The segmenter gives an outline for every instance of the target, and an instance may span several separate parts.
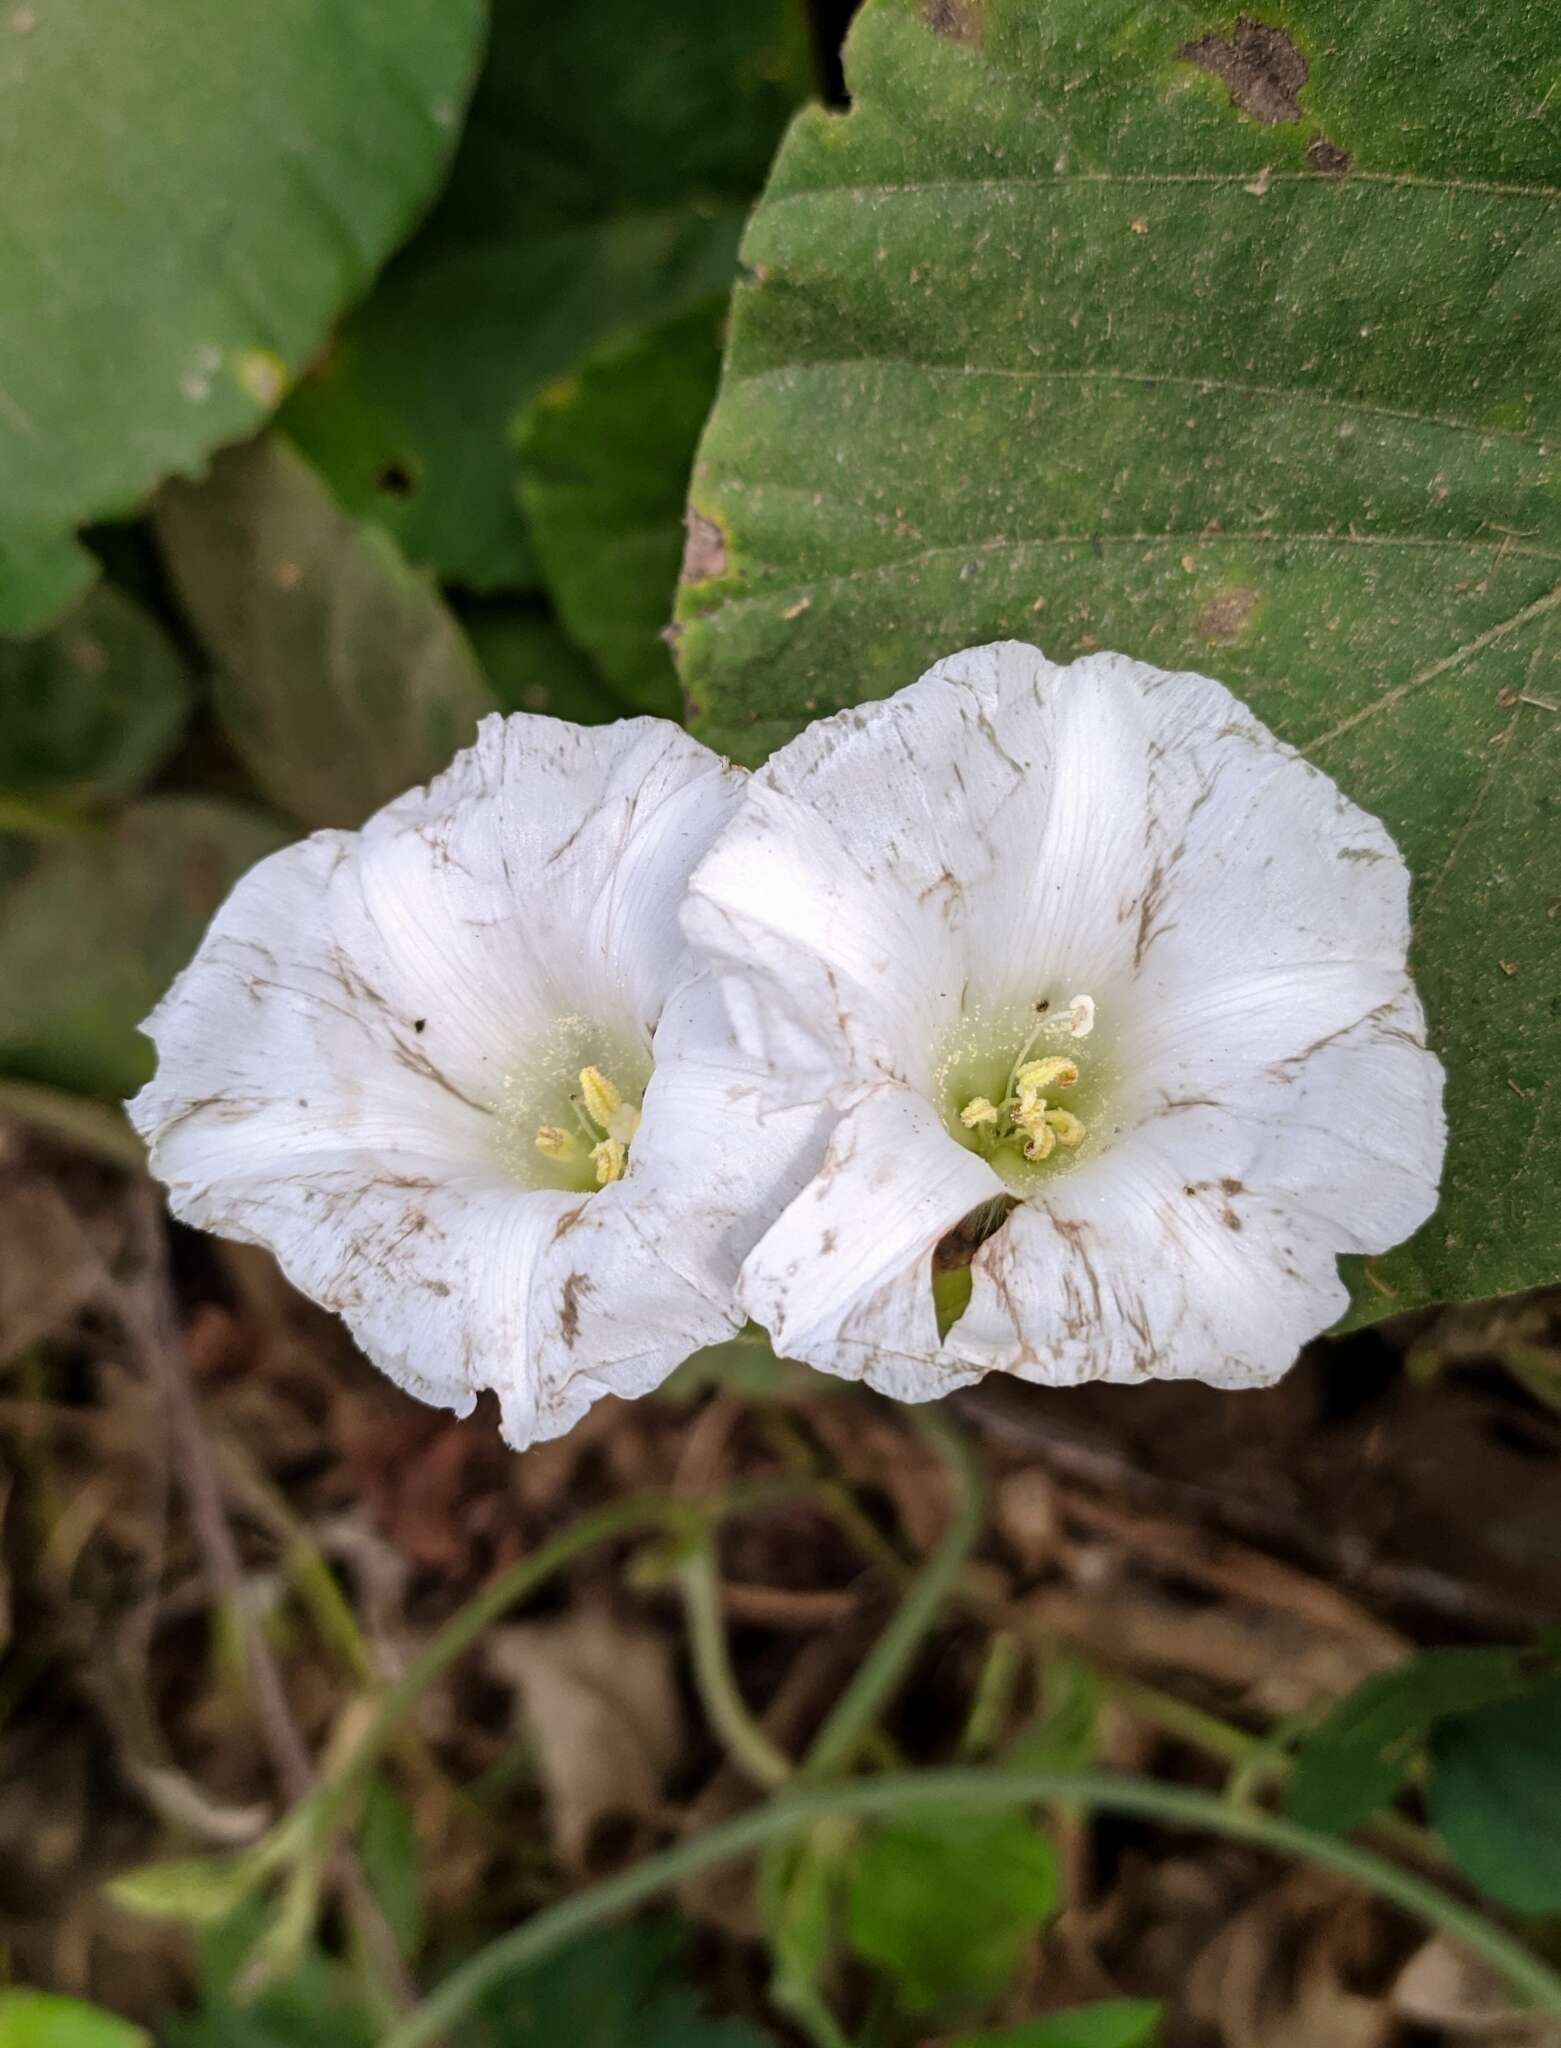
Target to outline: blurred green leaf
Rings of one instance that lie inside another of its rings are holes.
[[[423,1862],[420,1842],[408,1803],[384,1779],[376,1779],[370,1788],[357,1830],[357,1846],[363,1870],[403,1956],[416,1955],[423,1939]]]
[[[595,658],[605,676],[637,710],[681,717],[681,692],[666,640],[684,539],[683,510],[693,453],[716,389],[725,296],[596,354],[577,373],[546,388],[522,415],[515,434],[521,462],[521,498],[542,570],[566,629]]]
[[[686,1934],[676,1921],[662,1919],[605,1931],[570,1945],[532,1971],[509,1980],[484,1998],[478,2040],[488,2048],[632,2048],[769,2048],[769,2038],[745,2022],[706,2018],[698,1995],[682,1976],[678,1960]]]
[[[690,503],[708,543],[680,601],[680,667],[710,743],[751,762],[813,715],[893,692],[949,651],[1006,636],[1036,639],[1059,661],[1099,646],[1218,675],[1392,830],[1418,882],[1415,972],[1447,1070],[1451,1139],[1440,1211],[1407,1245],[1353,1273],[1359,1320],[1433,1300],[1528,1287],[1561,1275],[1554,903],[1561,895],[1561,323],[1561,240],[1552,233],[1561,12],[1491,7],[1460,15],[1456,66],[1439,32],[1412,34],[1401,0],[1280,0],[1256,21],[1178,0],[866,0],[846,46],[851,112],[798,116],[746,234],[721,392],[699,451]]]
[[[111,1898],[121,1909],[144,1918],[172,1920],[196,1927],[227,1921],[265,1878],[265,1867],[257,1858],[241,1854],[163,1859],[121,1872],[106,1887]]]
[[[197,2012],[167,2022],[167,2048],[328,2048],[373,2048],[383,2031],[343,1964],[312,1951],[286,1980],[243,1999],[205,1991]]]
[[[75,805],[130,793],[152,774],[176,743],[190,708],[191,687],[184,659],[149,613],[108,583],[98,583],[57,629],[30,639],[0,640],[0,798],[17,794]]]
[[[1432,1736],[1432,1771],[1426,1795],[1430,1818],[1461,1871],[1490,1896],[1523,1912],[1561,1913],[1561,1676],[1522,1695],[1440,1721]]]
[[[131,1094],[152,1071],[152,1052],[136,1029],[193,952],[214,910],[242,871],[289,839],[289,829],[262,813],[216,799],[161,796],[129,809],[112,823],[42,847],[21,876],[0,891],[0,1072],[112,1099]]]
[[[437,210],[287,407],[286,421],[352,511],[377,517],[397,535],[410,559],[476,591],[530,587],[536,576],[515,494],[515,460],[507,438],[518,405],[555,377],[573,370],[595,344],[695,304],[729,286],[744,211],[761,182],[785,118],[806,89],[805,44],[799,0],[710,0],[694,12],[631,0],[579,0],[571,7],[537,9],[526,0],[496,0],[491,47],[450,183]]]
[[[1523,1694],[1548,1667],[1534,1652],[1520,1649],[1453,1648],[1422,1653],[1394,1669],[1372,1675],[1337,1703],[1303,1739],[1286,1790],[1286,1805],[1292,1817],[1311,1828],[1329,1832],[1347,1832],[1393,1798],[1409,1780],[1431,1729],[1443,1718]]]
[[[5,220],[0,247],[0,630],[20,634],[50,624],[91,581],[93,563],[71,536],[84,521],[123,514],[165,475],[190,468],[215,446],[252,430],[319,346],[331,317],[359,294],[430,196],[454,142],[478,53],[484,10],[476,0],[118,0],[106,7],[12,6],[0,35],[0,133],[3,137]]]
[[[1154,2048],[1160,2037],[1161,2006],[1156,2003],[1131,2000],[1113,2000],[1059,2011],[1039,2020],[996,2031],[958,2035],[944,2044],[944,2048]]]
[[[1012,1982],[1029,1943],[1059,1905],[1060,1883],[1055,1854],[1047,1837],[1024,1814],[1008,1813],[907,1818],[885,1825],[864,1837],[851,1878],[845,1921],[852,1947],[891,1976],[903,2006],[916,2013],[957,2013],[993,2000]]]
[[[381,2020],[366,2005],[363,1985],[345,1963],[308,1944],[281,1981],[251,1982],[275,1926],[274,1903],[260,1897],[242,1901],[227,1916],[201,1924],[198,1945],[199,1982],[196,2011],[167,2023],[166,2048],[326,2048],[372,2048],[382,2030]]]
[[[461,621],[482,666],[489,687],[502,709],[551,715],[582,724],[603,723],[624,715],[626,708],[611,693],[590,661],[538,604],[502,599],[466,604],[460,611]]]
[[[0,2048],[151,2048],[151,2036],[137,2026],[77,2000],[40,1991],[16,1990],[0,1992]]]
[[[171,485],[158,500],[156,527],[180,598],[218,667],[216,705],[227,732],[262,791],[309,825],[357,825],[379,805],[445,767],[495,702],[467,639],[430,580],[408,568],[389,536],[375,525],[350,519],[297,450],[276,434],[222,454],[203,485]]]
[[[1028,1771],[1086,1769],[1095,1761],[1099,1743],[1099,1723],[1105,1693],[1101,1677],[1090,1665],[1058,1648],[1049,1648],[1040,1666],[1041,1696],[1038,1710],[1030,1721],[1015,1734],[1002,1753],[1004,1768]]]

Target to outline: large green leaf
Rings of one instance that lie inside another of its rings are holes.
[[[768,2048],[769,2038],[745,2021],[707,2017],[700,1996],[679,1969],[679,1954],[687,1935],[678,1922],[666,1918],[600,1931],[510,1979],[484,1999],[472,2048],[541,2048],[541,2043],[570,2048]]]
[[[50,622],[91,579],[93,565],[71,536],[83,521],[129,509],[164,475],[189,469],[214,447],[252,429],[315,350],[338,308],[358,295],[430,196],[454,141],[481,39],[480,0],[117,0],[110,6],[13,5],[0,27],[0,442],[0,630],[25,633]]]
[[[1561,887],[1561,510],[1553,438],[1561,422],[1561,238],[1555,231],[1561,14],[1535,5],[1465,10],[1446,0],[1279,0],[1258,23],[1189,0],[867,0],[846,52],[853,111],[799,116],[746,236],[722,391],[701,448],[691,500],[702,573],[682,594],[682,672],[708,738],[752,761],[814,714],[895,689],[947,651],[1005,635],[1036,639],[1058,660],[1101,645],[1219,675],[1393,829],[1417,879],[1415,966],[1448,1071],[1452,1141],[1440,1213],[1406,1246],[1355,1276],[1362,1318],[1431,1298],[1515,1289],[1561,1272],[1554,1077],[1561,1058],[1556,953]]]
[[[1516,1698],[1490,1704],[1440,1724],[1433,1737],[1433,1769],[1426,1796],[1430,1816],[1459,1868],[1488,1894],[1517,1909],[1539,1913],[1561,1913],[1561,1677]]]
[[[241,872],[288,839],[287,830],[262,814],[214,799],[173,797],[149,800],[114,821],[42,850],[25,873],[0,892],[0,1072],[107,1097],[128,1095],[148,1077],[154,1060],[137,1027],[193,952],[213,912]]]
[[[215,702],[224,725],[258,785],[276,802],[311,825],[356,825],[377,806],[443,768],[495,702],[470,644],[429,579],[409,569],[390,537],[374,524],[350,519],[306,461],[279,435],[220,455],[203,485],[171,485],[158,501],[157,528],[179,595],[218,667]]]
[[[870,1833],[857,1858],[847,1903],[847,1927],[852,1946],[893,1978],[901,2002],[912,2012],[957,2013],[988,2003],[1005,1990],[1017,1971],[1027,1946],[1060,1903],[1060,1878],[1051,1842],[1024,1813],[905,1817]]]
[[[594,656],[603,673],[637,709],[678,717],[682,697],[666,639],[684,536],[682,514],[692,456],[717,386],[725,295],[689,313],[598,353],[574,376],[550,385],[521,417],[515,439],[521,462],[521,499],[545,577],[567,630]]]
[[[806,87],[798,0],[714,0],[694,11],[644,0],[578,0],[570,7],[537,8],[527,0],[496,0],[492,44],[451,181],[440,206],[287,409],[287,422],[352,510],[381,518],[414,560],[476,590],[525,587],[536,579],[515,494],[515,459],[506,441],[517,406],[551,379],[572,370],[595,344],[728,289],[744,211],[761,182],[782,123]]]
[[[0,805],[10,796],[75,804],[120,795],[136,788],[159,764],[180,733],[192,695],[185,661],[153,618],[133,600],[105,582],[96,586],[57,629],[30,639],[0,641]]]

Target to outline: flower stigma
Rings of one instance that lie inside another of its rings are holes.
[[[1033,1168],[1074,1155],[1090,1134],[1095,1117],[1078,1113],[1099,1093],[1097,1064],[1048,1048],[1062,1040],[1076,1043],[1089,1036],[1095,1025],[1095,1004],[1088,995],[1077,995],[1060,1008],[1041,998],[1015,1020],[970,1015],[950,1042],[936,1076],[936,1089],[955,1136],[985,1157],[1010,1185],[1021,1188],[1034,1178]],[[1005,1059],[990,1049],[1022,1028],[1026,1032],[1017,1052]]]
[[[643,1095],[651,1065],[643,1051],[577,1017],[560,1018],[533,1055],[505,1077],[495,1109],[496,1151],[510,1176],[528,1186],[587,1193],[623,1178],[641,1120]]]

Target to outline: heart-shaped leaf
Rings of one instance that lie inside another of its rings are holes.
[[[317,348],[337,310],[358,296],[429,197],[454,144],[483,29],[482,0],[115,0],[112,6],[13,5],[0,20],[0,106],[6,214],[0,240],[0,632],[31,633],[59,616],[95,573],[72,533],[82,522],[127,511],[165,475],[190,469],[213,448],[252,430]]]
[[[681,668],[709,740],[752,761],[810,717],[908,684],[939,655],[1004,636],[1037,640],[1058,660],[1101,646],[1219,676],[1393,830],[1417,880],[1414,967],[1448,1071],[1452,1137],[1440,1212],[1405,1246],[1353,1275],[1361,1319],[1426,1300],[1518,1289],[1561,1273],[1554,1076],[1561,1062],[1555,964],[1561,915],[1561,322],[1561,238],[1554,233],[1561,14],[1485,8],[1442,31],[1395,0],[1283,0],[1257,20],[1174,0],[866,0],[846,50],[851,113],[805,112],[793,126],[745,239],[722,389],[695,466],[690,525],[705,537],[682,596]]]

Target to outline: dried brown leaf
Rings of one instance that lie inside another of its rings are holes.
[[[665,1784],[683,1752],[685,1727],[668,1638],[655,1631],[617,1619],[605,1609],[590,1606],[556,1620],[494,1630],[486,1647],[491,1668],[517,1688],[536,1747],[556,1848],[563,1864],[577,1870],[590,1867],[609,1823],[648,1822],[660,1811]]]

